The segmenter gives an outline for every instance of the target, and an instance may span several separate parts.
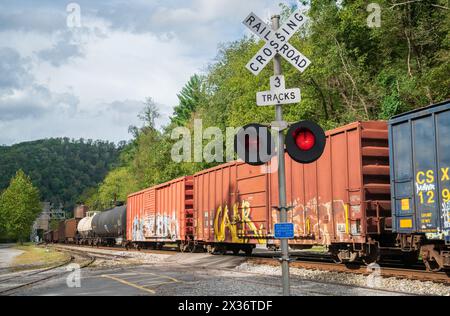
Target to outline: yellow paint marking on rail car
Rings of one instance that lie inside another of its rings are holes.
[[[401,200],[401,207],[402,211],[409,211],[410,209],[410,207],[409,198],[406,198]]]
[[[349,234],[349,209],[348,204],[344,204],[345,218],[345,233],[348,234]]]
[[[129,286],[132,287],[139,289],[143,291],[149,292],[149,293],[153,294],[157,293],[155,291],[133,283],[127,281],[110,275],[103,275],[100,277],[107,278],[108,278],[116,281]]]
[[[400,222],[400,228],[412,228],[413,224],[412,226],[412,219],[401,219]]]

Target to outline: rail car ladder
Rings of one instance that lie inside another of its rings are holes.
[[[194,183],[193,177],[186,177],[185,184],[185,198],[184,223],[184,231],[186,240],[194,240],[194,222],[193,197],[194,193],[193,186],[193,181]]]
[[[368,233],[380,234],[391,226],[391,207],[390,194],[389,171],[389,159],[388,136],[387,126],[362,126],[362,137],[361,141],[362,151],[362,168],[365,196],[365,201],[367,209],[367,225]]]

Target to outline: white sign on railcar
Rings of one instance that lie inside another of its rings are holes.
[[[257,106],[268,106],[273,105],[288,104],[297,103],[301,101],[300,88],[293,88],[291,89],[280,90],[272,91],[265,91],[257,93]]]
[[[306,22],[307,18],[297,9],[277,31],[272,30],[270,26],[265,23],[252,12],[243,22],[249,29],[266,42],[266,43],[248,63],[245,67],[255,75],[258,75],[262,70],[277,53],[282,56],[301,72],[303,72],[309,65],[312,62],[291,45],[287,42],[301,26]]]

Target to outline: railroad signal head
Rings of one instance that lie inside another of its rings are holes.
[[[240,128],[235,136],[234,143],[234,148],[238,157],[247,163],[254,166],[261,165],[269,161],[275,154],[275,144],[268,127],[257,123],[253,123]]]
[[[325,134],[322,128],[316,123],[309,121],[301,121],[292,125],[288,130],[286,137],[286,148],[289,155],[294,161],[301,163],[310,163],[315,161],[322,155],[326,141]]]

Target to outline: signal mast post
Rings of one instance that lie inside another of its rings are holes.
[[[278,134],[277,150],[278,170],[279,196],[279,201],[280,223],[287,223],[286,189],[285,162],[284,148],[285,146],[283,131],[280,127],[277,132]],[[281,260],[282,276],[283,296],[290,296],[289,262],[289,252],[288,239],[281,239]],[[277,53],[273,60],[274,66],[274,75],[282,75],[281,60],[280,56]],[[276,31],[279,27],[280,15],[275,15],[271,17],[272,25],[272,29]],[[276,111],[276,121],[280,122],[283,120],[282,105],[276,105],[275,109]]]

